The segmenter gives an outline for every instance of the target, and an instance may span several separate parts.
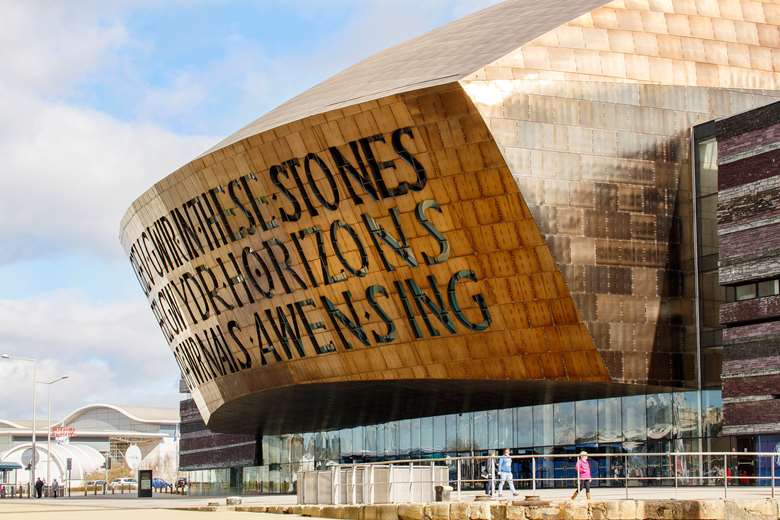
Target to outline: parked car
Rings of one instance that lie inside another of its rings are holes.
[[[153,478],[152,481],[152,488],[155,489],[163,489],[169,487],[170,485],[166,480],[159,478]]]
[[[115,490],[126,488],[137,488],[137,482],[134,478],[125,477],[121,478],[117,478],[112,481],[110,487]]]

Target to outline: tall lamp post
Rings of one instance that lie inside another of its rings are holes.
[[[47,496],[51,496],[52,492],[51,481],[51,463],[51,418],[52,414],[51,399],[51,385],[64,380],[68,378],[68,376],[61,376],[50,381],[39,381],[38,383],[47,385],[48,415],[47,444],[47,465],[46,472],[48,489]]]
[[[37,360],[33,358],[29,358],[14,356],[7,354],[0,354],[0,359],[15,360],[23,361],[32,363],[33,370],[32,385],[32,449],[31,472],[29,486],[29,498],[32,498],[33,495],[31,491],[34,485],[36,476],[35,469],[37,461],[36,436],[36,405],[37,407],[36,395]]]

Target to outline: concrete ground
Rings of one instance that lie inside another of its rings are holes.
[[[210,513],[181,510],[176,508],[205,506],[210,502],[219,502],[224,506],[225,498],[210,498],[162,495],[149,499],[140,499],[129,495],[121,496],[108,495],[51,499],[0,499],[0,520],[136,520],[202,520],[235,519],[280,520],[279,515],[260,513],[240,513],[229,511],[222,511]],[[247,497],[241,500],[244,504],[265,503],[272,504],[294,503],[295,497]],[[285,520],[294,520],[304,518],[286,514]]]
[[[263,513],[240,513],[232,511],[203,512],[182,510],[180,508],[206,506],[212,501],[224,505],[225,498],[194,497],[177,495],[156,495],[152,498],[142,499],[129,495],[86,496],[52,499],[0,499],[0,520],[95,520],[99,519],[120,520],[186,520],[235,519],[280,520],[280,516]],[[676,499],[680,500],[707,499],[723,499],[723,488],[686,488],[661,487],[657,488],[629,488],[629,498],[651,500]],[[727,490],[727,499],[747,499],[770,498],[772,488],[734,487]],[[295,496],[287,495],[242,497],[242,505],[278,505],[295,504]],[[569,499],[572,489],[542,489],[538,490],[519,490],[518,499],[532,494],[539,495],[542,499],[557,502]],[[592,488],[592,500],[620,500],[626,498],[625,488]],[[475,492],[463,492],[460,500],[470,501],[484,494]],[[299,520],[304,518],[293,515],[285,515],[283,520]],[[509,498],[510,493],[505,489],[503,499]],[[577,500],[584,502],[586,498],[581,495]],[[457,500],[455,492],[450,500]],[[777,495],[780,499],[780,488]]]

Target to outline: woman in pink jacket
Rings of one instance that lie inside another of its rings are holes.
[[[591,497],[590,493],[591,483],[591,475],[590,466],[588,460],[588,455],[586,451],[581,451],[578,459],[576,463],[575,468],[577,475],[577,487],[572,496],[572,500],[576,499],[577,495],[583,486],[586,491],[586,496],[589,501]]]

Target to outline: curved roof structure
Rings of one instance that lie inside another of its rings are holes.
[[[171,408],[127,406],[97,403],[83,406],[73,411],[62,419],[58,424],[67,424],[71,422],[80,415],[88,411],[103,408],[112,410],[122,414],[135,421],[146,423],[175,424],[179,423],[179,410]]]
[[[103,455],[91,445],[82,443],[74,443],[63,445],[51,443],[51,462],[52,480],[56,479],[62,482],[67,475],[67,460],[72,459],[71,479],[80,480],[84,478],[90,473],[99,469],[105,460]],[[23,454],[27,451],[32,449],[32,443],[17,444],[0,456],[0,460],[4,462],[16,463],[21,465]],[[47,446],[45,442],[38,442],[36,446],[38,453],[38,462],[36,466],[36,475],[46,475],[47,465]],[[29,472],[18,472],[19,483],[26,483],[29,478]]]
[[[312,115],[399,93],[457,81],[547,32],[605,3],[605,0],[552,0],[545,2],[533,0],[510,0],[482,10],[378,53],[340,72],[281,105],[220,142],[206,154],[246,137]]]

